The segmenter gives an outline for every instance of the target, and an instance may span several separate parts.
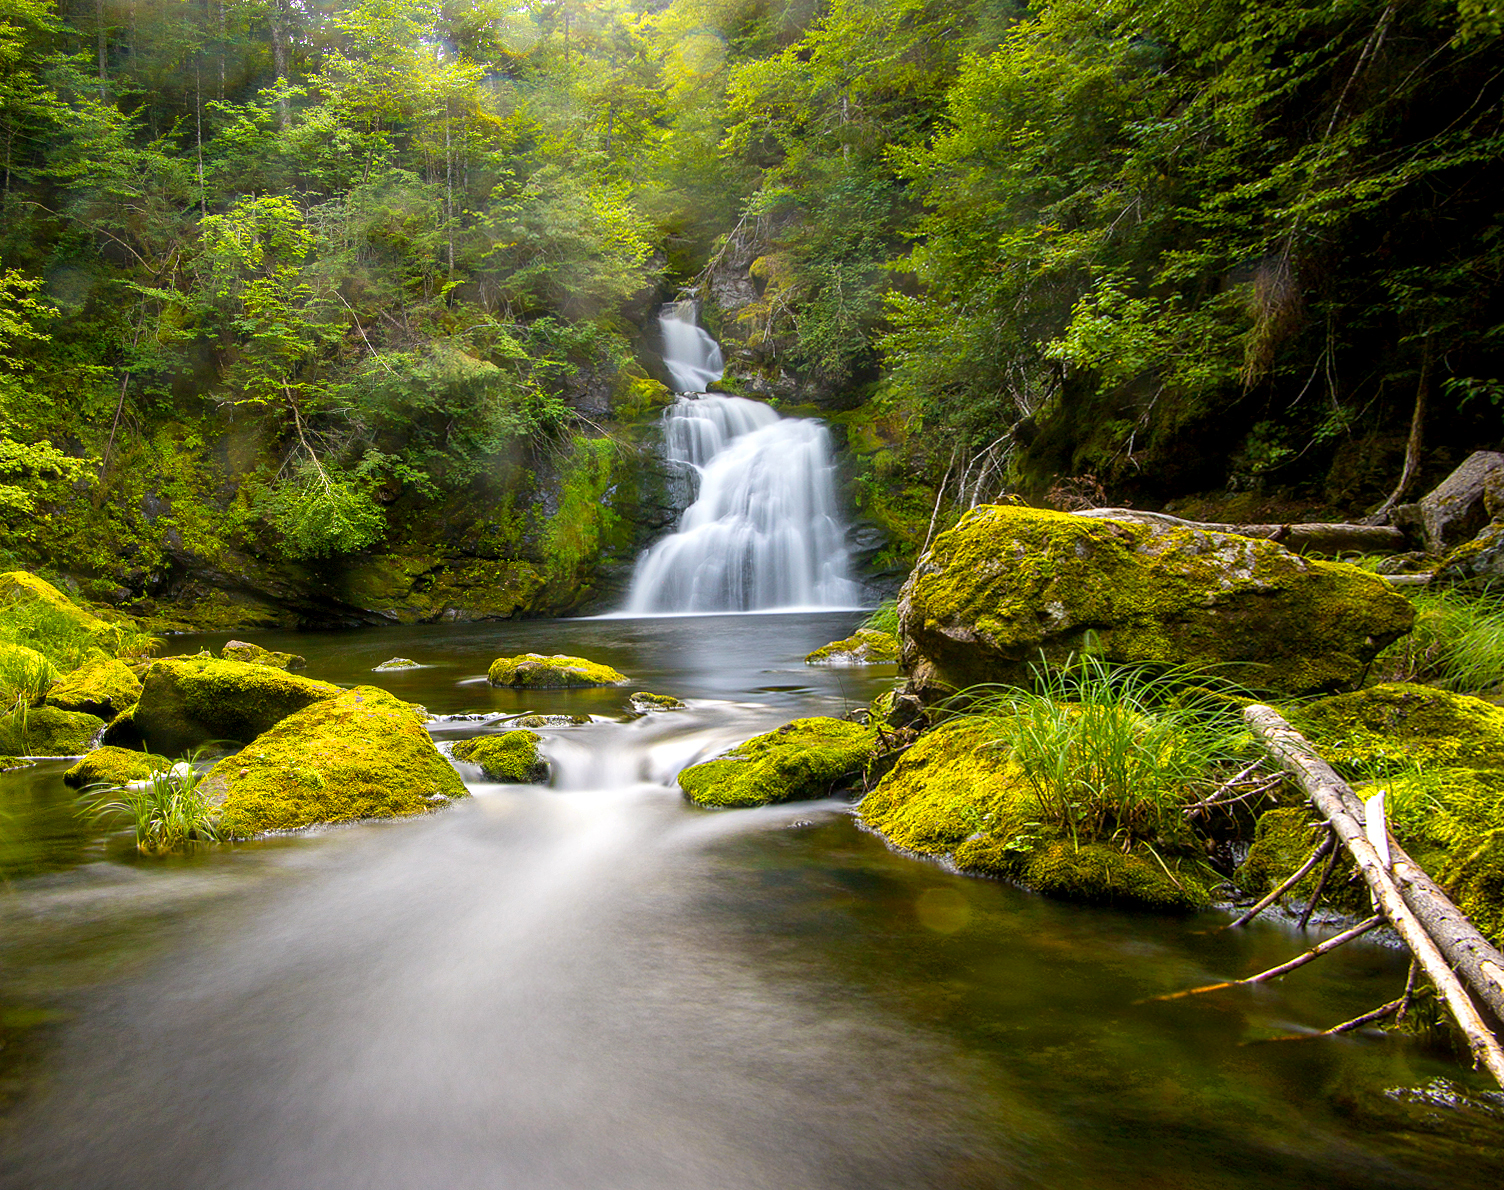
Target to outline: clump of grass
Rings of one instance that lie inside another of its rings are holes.
[[[896,599],[889,599],[882,602],[860,626],[860,628],[886,632],[896,636],[899,630],[899,620]]]
[[[80,795],[81,810],[97,822],[128,822],[134,830],[137,850],[143,854],[159,856],[183,851],[200,842],[218,842],[221,836],[217,823],[217,808],[210,804],[202,788],[202,778],[190,761],[184,760],[143,780],[116,786],[94,787]]]
[[[1089,654],[1058,668],[1035,668],[1035,690],[1003,689],[988,692],[969,706],[969,713],[987,716],[995,725],[996,745],[1009,751],[1036,796],[1044,822],[1069,833],[1074,842],[1112,841],[1127,850],[1137,841],[1171,840],[1186,837],[1185,807],[1199,796],[1247,750],[1247,733],[1240,717],[1240,703],[1226,683],[1200,675],[1135,666],[1113,666]]]
[[[1492,693],[1504,686],[1504,596],[1490,592],[1472,594],[1454,589],[1419,590],[1411,597],[1417,612],[1413,633],[1388,648],[1376,662],[1376,673],[1385,679],[1426,682],[1451,691],[1467,693]]]
[[[18,649],[0,651],[0,714],[8,713],[11,709],[28,707],[41,701],[46,692],[59,676],[57,668],[47,657],[35,652],[24,652]]]
[[[21,645],[40,653],[59,669],[65,671],[75,669],[85,661],[98,646],[92,634],[64,611],[42,600],[22,598],[0,605],[0,643]]]

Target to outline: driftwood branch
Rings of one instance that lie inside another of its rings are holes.
[[[1385,918],[1381,915],[1374,915],[1355,926],[1323,942],[1292,959],[1275,967],[1246,978],[1205,985],[1196,988],[1150,997],[1149,1001],[1169,1001],[1233,987],[1255,985],[1276,978],[1302,966],[1382,924]]]
[[[1308,741],[1271,708],[1254,703],[1246,708],[1243,716],[1274,757],[1287,769],[1330,825],[1358,867],[1381,914],[1389,920],[1439,994],[1467,1039],[1476,1062],[1485,1066],[1500,1086],[1504,1088],[1504,1049],[1484,1021],[1465,988],[1421,918],[1409,905],[1396,879],[1367,838],[1357,797],[1335,771],[1318,755]],[[1412,898],[1426,903],[1426,915],[1433,920],[1451,922],[1455,932],[1465,918],[1434,885],[1424,889],[1412,877],[1408,880]],[[1391,847],[1391,862],[1399,862],[1400,851]]]
[[[1244,925],[1290,890],[1329,853],[1334,851],[1334,835],[1329,829],[1322,840],[1305,861],[1294,873],[1236,920],[1224,929],[1231,929]]]
[[[1310,552],[1328,554],[1354,551],[1366,553],[1398,553],[1408,548],[1404,531],[1393,526],[1338,523],[1260,523],[1244,524],[1189,521],[1165,514],[1122,508],[1101,508],[1079,511],[1075,515],[1100,519],[1132,520],[1178,528],[1188,528],[1271,540],[1296,553]]]

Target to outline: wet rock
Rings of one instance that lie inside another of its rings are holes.
[[[1412,627],[1414,608],[1382,579],[1350,565],[1305,559],[1270,541],[1171,525],[1088,518],[1018,507],[983,506],[969,512],[955,529],[939,535],[906,582],[898,605],[904,663],[911,671],[910,689],[929,702],[978,683],[1027,683],[1031,666],[1095,650],[1107,661],[1219,668],[1222,674],[1251,686],[1293,693],[1328,691],[1355,683],[1377,653]]]
[[[895,664],[899,661],[900,650],[898,638],[892,634],[878,630],[862,628],[849,637],[826,645],[808,654],[805,659],[807,664],[845,666]]]
[[[632,711],[640,713],[685,709],[686,704],[675,697],[643,691],[629,695],[629,704]]]
[[[269,666],[285,670],[297,670],[306,668],[307,663],[305,657],[285,652],[271,651],[253,643],[233,640],[226,643],[221,650],[220,655],[222,659],[245,663]]]
[[[0,753],[22,756],[79,756],[89,751],[93,741],[105,726],[105,720],[91,714],[67,711],[50,706],[16,708],[0,719]]]
[[[115,659],[92,662],[63,677],[47,691],[46,700],[49,705],[65,710],[82,712],[108,720],[131,708],[139,701],[143,685],[125,662]]]
[[[316,824],[422,813],[467,794],[459,775],[439,752],[424,727],[425,712],[375,687],[363,686],[322,697],[281,719],[237,754],[220,761],[205,779],[206,794],[221,802],[219,827],[231,837],[245,837],[266,831],[293,829]]]
[[[514,730],[502,734],[478,737],[456,743],[451,750],[456,760],[479,765],[489,780],[507,783],[540,783],[548,778],[548,762],[538,754],[540,737],[531,730]]]
[[[511,721],[514,726],[522,728],[533,728],[587,725],[592,721],[589,715],[546,715],[533,713],[517,717]]]
[[[816,717],[796,720],[772,732],[752,738],[718,758],[686,768],[679,775],[679,785],[689,798],[700,805],[725,808],[750,806],[823,797],[857,779],[876,750],[876,733],[867,727],[837,719]]]
[[[494,686],[520,688],[577,688],[622,685],[630,680],[609,666],[576,657],[561,655],[546,656],[530,653],[514,657],[497,659],[490,667],[487,680]]]
[[[1437,554],[1444,553],[1476,536],[1492,518],[1487,505],[1488,485],[1491,477],[1504,477],[1504,453],[1477,451],[1472,454],[1436,488],[1417,502],[1421,528],[1427,550]]]
[[[64,773],[64,782],[73,787],[101,784],[116,786],[150,777],[155,773],[169,770],[174,764],[168,757],[112,746],[102,746],[90,752]]]
[[[387,672],[418,668],[422,668],[419,663],[406,658],[396,657],[383,662],[372,668],[372,672]]]

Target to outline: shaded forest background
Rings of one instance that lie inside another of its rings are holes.
[[[727,387],[826,417],[836,430],[871,572],[900,572],[936,524],[1007,490],[1059,505],[1098,498],[1221,516],[1366,515],[1502,438],[1504,6],[1493,0],[1275,2],[922,0],[747,0],[299,3],[294,0],[0,0],[0,550],[166,627],[557,613],[609,599],[640,546],[670,525],[683,498],[652,452],[654,419],[667,400],[653,353],[658,303],[692,292],[728,352]]]

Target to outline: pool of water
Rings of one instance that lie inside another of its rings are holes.
[[[1309,943],[1280,921],[1221,935],[1222,912],[1177,919],[1066,905],[895,853],[856,827],[843,800],[717,813],[687,806],[671,780],[680,766],[798,715],[842,713],[892,684],[894,671],[807,668],[802,654],[850,630],[859,614],[813,614],[439,626],[252,638],[308,656],[310,677],[379,684],[444,716],[433,727],[441,740],[496,728],[493,717],[522,710],[592,714],[592,723],[542,731],[554,771],[549,786],[495,786],[466,771],[473,798],[426,818],[315,831],[151,862],[74,816],[59,761],[0,776],[0,1184],[19,1187],[686,1187],[1496,1187],[1504,1173],[1504,1107],[1459,1093],[1485,1087],[1471,1072],[1407,1042],[1376,1035],[1280,1042],[1388,1001],[1404,982],[1405,958],[1382,944],[1358,941],[1274,985],[1171,1003],[1141,1003],[1145,996],[1268,967]],[[617,666],[640,688],[684,697],[689,710],[629,720],[622,690],[522,693],[492,690],[481,680],[492,658],[522,651],[578,653]],[[427,668],[373,675],[371,667],[398,655]],[[223,644],[220,637],[173,638],[173,649]]]

